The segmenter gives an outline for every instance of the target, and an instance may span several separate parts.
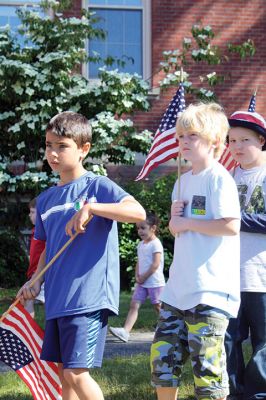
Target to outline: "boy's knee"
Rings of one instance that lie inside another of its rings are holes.
[[[63,372],[63,376],[64,380],[68,383],[68,385],[72,387],[81,385],[80,384],[82,379],[83,379],[83,375],[86,371],[88,374],[88,371],[84,369],[64,369]]]

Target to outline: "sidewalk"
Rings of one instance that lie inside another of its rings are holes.
[[[108,331],[106,342],[104,354],[104,359],[108,359],[116,357],[130,357],[133,355],[141,353],[149,353],[152,340],[153,340],[154,332],[143,332],[133,331],[130,336],[129,342],[125,343],[121,342],[120,340],[112,335]],[[6,372],[12,370],[5,365],[5,364],[0,361],[0,373]]]
[[[104,358],[108,359],[121,356],[124,357],[129,357],[132,355],[140,353],[149,353],[152,340],[153,340],[154,332],[142,332],[134,331],[130,334],[130,338],[128,342],[124,343],[114,336],[108,333],[106,341],[105,349],[104,354]]]

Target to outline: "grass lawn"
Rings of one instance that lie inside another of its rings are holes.
[[[104,360],[102,368],[93,370],[92,375],[99,384],[104,392],[105,400],[156,400],[154,390],[150,385],[149,355],[145,354],[138,354],[140,355],[129,357],[118,357],[111,360]],[[26,386],[15,372],[8,372],[0,374],[0,400],[29,400],[33,398]],[[137,330],[147,331],[151,330],[156,322],[156,314],[148,302],[143,305],[140,311],[139,318],[134,328]],[[191,368],[188,362],[184,369],[183,380],[183,384],[180,390],[179,399],[184,400],[189,400],[194,399]],[[120,306],[120,316],[110,318],[110,325],[117,326],[122,326],[127,313],[131,296],[129,293],[121,293]],[[5,311],[11,303],[16,291],[0,289],[0,315]],[[42,305],[38,305],[36,311],[38,323],[43,327],[44,321],[44,313]],[[247,346],[247,353],[251,350]]]

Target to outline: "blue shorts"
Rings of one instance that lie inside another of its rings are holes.
[[[50,361],[63,364],[63,368],[83,368],[87,369],[101,366],[102,362],[108,322],[108,310],[100,310],[89,313],[72,315],[46,321],[45,331],[43,345],[41,355],[41,360]]]
[[[152,384],[156,387],[176,387],[180,386],[180,379],[183,367],[188,357],[190,356],[193,372],[195,388],[195,394],[197,399],[219,399],[224,397],[229,393],[228,388],[228,378],[226,370],[226,361],[224,345],[224,339],[225,333],[228,323],[228,314],[221,310],[207,305],[200,304],[190,310],[182,311],[167,304],[163,303],[161,308],[159,320],[151,348]]]

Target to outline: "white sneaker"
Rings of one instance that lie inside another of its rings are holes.
[[[124,342],[128,342],[130,334],[123,328],[108,327],[111,334],[118,338],[122,341]]]

